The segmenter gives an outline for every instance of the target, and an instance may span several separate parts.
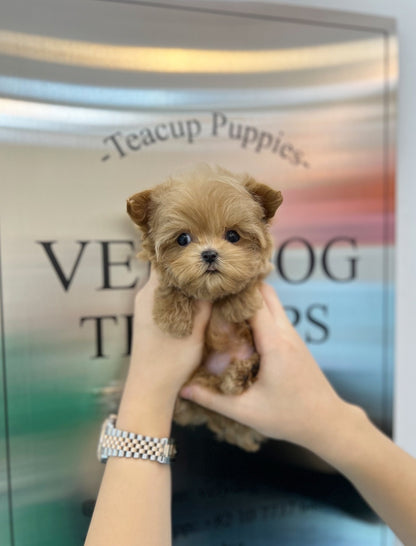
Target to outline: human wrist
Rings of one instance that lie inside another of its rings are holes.
[[[131,382],[127,379],[119,407],[117,422],[117,427],[129,431],[151,436],[169,436],[171,428],[175,399],[171,393],[167,393],[163,389],[141,383]]]
[[[150,395],[147,397],[158,398],[169,401],[174,404],[181,386],[181,382],[177,379],[172,371],[172,355],[165,357],[164,355],[154,356],[143,355],[139,358],[135,357],[131,358],[129,369],[125,383],[124,392],[138,393],[142,396]]]
[[[349,403],[339,399],[332,411],[326,422],[321,423],[320,431],[308,447],[312,451],[334,467],[343,472],[350,465],[354,465],[355,448],[365,434],[371,424],[364,410],[358,406]]]
[[[170,436],[171,431],[172,415],[161,411],[147,408],[139,408],[135,407],[131,411],[128,406],[120,407],[116,424],[117,428],[145,436],[164,437]]]

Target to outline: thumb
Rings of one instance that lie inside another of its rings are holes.
[[[181,397],[196,403],[208,409],[216,412],[235,420],[239,420],[240,397],[218,393],[211,390],[198,384],[195,383],[186,385],[180,392]]]

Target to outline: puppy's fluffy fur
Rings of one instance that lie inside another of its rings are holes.
[[[213,302],[212,315],[207,328],[203,362],[190,379],[221,393],[237,395],[245,391],[256,379],[259,368],[259,356],[256,352],[248,320],[262,303],[256,288],[269,271],[272,242],[268,229],[269,223],[282,201],[281,193],[257,182],[249,175],[235,175],[221,168],[204,165],[180,177],[172,178],[152,189],[135,194],[127,200],[127,212],[142,232],[142,257],[150,261],[159,274],[160,285],[155,295],[154,318],[160,328],[176,336],[186,336],[191,333],[196,299],[204,299]],[[174,418],[179,424],[206,424],[219,438],[249,451],[257,450],[263,438],[259,433],[227,418],[183,399],[177,399]]]

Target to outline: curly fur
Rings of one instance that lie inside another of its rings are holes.
[[[269,272],[272,243],[268,228],[271,219],[283,200],[280,193],[246,175],[235,175],[222,168],[203,165],[195,170],[168,180],[152,189],[135,194],[127,200],[127,212],[140,229],[142,237],[142,257],[150,261],[159,274],[160,285],[155,295],[153,314],[156,322],[161,329],[179,337],[191,334],[196,299],[204,299],[213,302],[212,316],[207,327],[203,362],[188,381],[194,381],[224,394],[241,395],[256,379],[259,368],[259,356],[256,352],[248,320],[260,306],[261,302],[256,287]],[[189,401],[177,399],[174,418],[179,424],[206,424],[219,438],[249,451],[256,451],[264,438],[257,432]],[[217,257],[213,264],[207,264],[201,254],[208,250],[216,251]],[[191,242],[185,246],[178,245],[178,236],[184,233],[190,234]],[[240,238],[236,243],[228,241],[225,234],[230,230],[237,232]]]

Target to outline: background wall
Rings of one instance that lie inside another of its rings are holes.
[[[341,10],[396,18],[398,28],[400,65],[399,88],[399,113],[397,137],[398,162],[397,195],[397,256],[396,275],[397,281],[396,304],[396,356],[395,401],[395,437],[398,444],[416,457],[416,398],[415,394],[416,378],[415,352],[416,348],[415,321],[416,293],[416,168],[415,156],[416,136],[416,34],[415,30],[416,12],[416,2],[412,0],[349,0],[347,4],[342,0],[291,0],[287,5]],[[235,3],[240,0],[228,0]]]

